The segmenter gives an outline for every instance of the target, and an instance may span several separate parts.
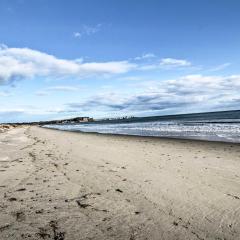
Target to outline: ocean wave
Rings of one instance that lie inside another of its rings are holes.
[[[195,122],[191,122],[191,124],[186,124],[183,120],[182,122],[176,121],[156,121],[154,122],[125,123],[98,124],[99,123],[89,124],[85,124],[51,125],[46,125],[45,127],[57,129],[62,130],[73,131],[90,132],[94,132],[108,134],[113,134],[136,135],[143,136],[166,137],[179,138],[196,139],[216,141],[236,142],[240,142],[240,123],[211,123],[207,122],[199,124]]]

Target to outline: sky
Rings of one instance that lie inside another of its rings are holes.
[[[240,28],[240,0],[203,0],[199,1],[185,0],[84,0],[0,0],[0,122],[15,122],[59,119],[80,116],[88,116],[96,118],[130,116],[143,116],[173,114],[240,109]]]

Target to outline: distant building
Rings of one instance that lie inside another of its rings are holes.
[[[87,117],[75,117],[77,118],[70,119],[70,121],[75,123],[82,122],[88,122],[93,121],[93,118]]]

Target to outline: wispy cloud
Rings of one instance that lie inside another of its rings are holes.
[[[156,58],[156,55],[152,53],[147,53],[143,54],[141,56],[135,57],[135,60],[140,60],[149,59]]]
[[[189,61],[182,59],[166,58],[165,58],[163,58],[162,60],[161,58],[160,64],[161,66],[172,67],[184,67],[193,65]]]
[[[50,86],[52,87],[48,87],[40,91],[38,91],[37,90],[36,95],[41,96],[46,96],[50,94],[52,92],[74,92],[79,91],[80,88],[75,86]]]
[[[230,63],[223,63],[225,64],[221,64],[217,66],[216,66],[213,68],[208,71],[214,72],[226,69],[228,67],[232,64]]]
[[[136,67],[136,64],[125,61],[97,62],[82,62],[77,60],[79,59],[73,60],[61,59],[51,55],[38,51],[27,48],[9,48],[4,45],[0,46],[0,84],[7,84],[12,83],[19,80],[26,79],[30,79],[39,76],[49,77],[56,78],[72,77],[81,78],[85,78],[89,76],[96,76],[110,74],[118,74],[125,73]]]
[[[56,91],[71,92],[78,91],[79,89],[79,87],[67,86],[54,86],[46,88],[46,90],[51,91]]]
[[[157,61],[157,62],[155,61],[150,64],[144,64],[138,68],[142,69],[140,70],[148,70],[163,69],[167,70],[178,69],[187,68],[192,66],[192,64],[190,61],[183,59],[165,58],[163,58]]]
[[[101,30],[102,24],[98,24],[94,26],[84,25],[82,26],[79,31],[74,32],[73,35],[76,38],[82,38],[84,36],[89,36],[95,34]]]

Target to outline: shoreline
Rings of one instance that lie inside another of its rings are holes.
[[[240,148],[238,144],[175,139],[116,135],[108,135],[92,133],[79,133],[32,126],[16,128],[0,134],[0,208],[1,212],[0,221],[0,239],[16,240],[29,239],[40,240],[44,239],[71,240],[87,239],[98,240],[127,240],[198,240],[223,239],[234,240],[239,238],[240,234]]]
[[[78,130],[69,130],[50,128],[42,126],[38,126],[41,128],[50,130],[67,132],[85,134],[89,135],[87,134],[98,136],[104,135],[103,136],[121,137],[140,138],[144,138],[148,139],[157,140],[157,139],[162,140],[167,139],[165,140],[188,141],[212,143],[220,143],[234,145],[239,145],[240,147],[240,142],[223,141],[213,140],[207,140],[191,138],[170,137],[156,136],[150,136],[123,134],[106,133],[92,132],[86,132]]]

